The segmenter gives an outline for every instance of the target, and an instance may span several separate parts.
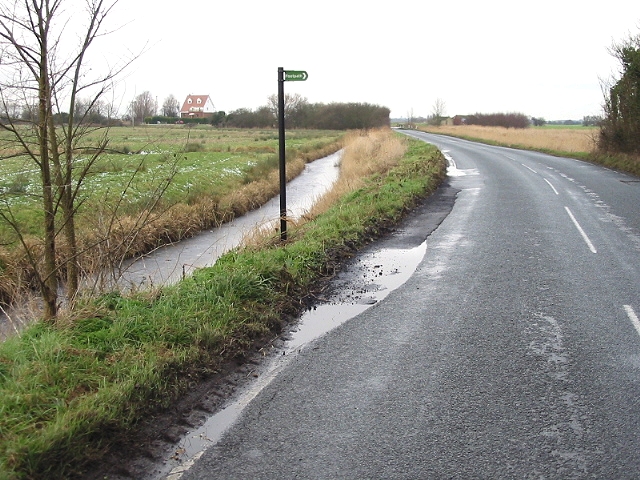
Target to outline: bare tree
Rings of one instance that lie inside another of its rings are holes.
[[[432,109],[432,116],[431,118],[433,125],[440,126],[444,118],[445,113],[446,109],[446,104],[441,98],[437,98],[434,103]]]
[[[114,114],[113,107],[103,100],[97,100],[93,98],[76,99],[76,102],[74,114],[76,123],[83,123],[96,125],[99,124],[108,124],[111,119],[112,121]]]
[[[177,117],[179,112],[180,106],[179,102],[175,96],[171,94],[164,100],[162,107],[162,112],[163,116],[168,117]]]
[[[8,103],[2,106],[0,112],[0,116],[4,117],[5,121],[10,118],[16,119],[21,117],[24,109],[23,106],[16,102],[8,101]]]
[[[155,115],[157,110],[157,104],[156,100],[148,90],[136,96],[132,104],[132,115],[135,123],[139,124],[144,122],[145,118],[150,117]]]
[[[73,15],[74,22],[80,13],[68,0],[6,0],[0,6],[0,109],[0,129],[7,133],[2,155],[28,158],[39,169],[44,238],[41,255],[26,241],[26,235],[9,203],[5,202],[0,217],[12,227],[29,258],[44,302],[44,317],[52,320],[58,313],[58,276],[65,271],[68,296],[72,301],[78,289],[78,247],[76,238],[75,215],[82,200],[80,194],[85,178],[91,167],[107,147],[108,139],[106,131],[89,146],[87,136],[95,131],[87,120],[90,112],[96,108],[112,85],[112,81],[133,59],[126,60],[108,71],[96,75],[87,65],[86,55],[94,41],[104,34],[104,20],[119,0],[84,0],[84,25],[81,30],[65,28]],[[28,120],[17,121],[13,107],[16,103],[28,106],[30,113]],[[57,246],[60,234],[64,240],[66,250],[63,257]],[[64,112],[68,112],[67,121],[61,124],[55,121]],[[74,38],[78,43],[73,51],[64,49]],[[86,93],[87,97],[81,103],[79,96]]]
[[[295,92],[295,94],[285,94],[284,102],[285,104],[284,110],[285,120],[287,127],[294,128],[298,127],[302,120],[302,117],[308,104],[308,99]],[[271,111],[273,116],[273,121],[277,123],[278,113],[278,96],[275,94],[268,96],[268,107]]]
[[[413,107],[411,108],[407,114],[407,124],[408,128],[415,128]]]

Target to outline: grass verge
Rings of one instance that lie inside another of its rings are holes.
[[[0,345],[0,478],[69,478],[79,473],[87,462],[100,456],[113,439],[135,427],[136,421],[152,411],[169,405],[195,381],[213,371],[225,360],[240,355],[303,307],[305,297],[340,258],[352,255],[359,247],[386,232],[419,200],[435,190],[445,175],[445,163],[439,151],[429,144],[403,137],[405,154],[386,169],[370,172],[362,184],[344,194],[322,213],[291,229],[290,242],[235,251],[223,256],[213,267],[200,270],[180,283],[155,292],[126,298],[113,293],[85,306],[85,313],[56,325],[38,324]],[[371,148],[368,155],[380,155],[385,148]]]

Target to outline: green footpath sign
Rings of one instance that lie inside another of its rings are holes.
[[[308,77],[308,75],[306,71],[301,71],[285,70],[284,73],[284,80],[287,81],[306,81]]]

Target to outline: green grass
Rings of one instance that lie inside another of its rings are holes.
[[[152,294],[143,294],[130,298],[109,294],[85,306],[86,314],[74,320],[53,325],[39,324],[0,345],[0,478],[65,478],[81,470],[86,461],[99,455],[110,440],[125,432],[140,418],[157,408],[168,404],[187,388],[190,381],[215,369],[224,358],[241,354],[258,338],[280,323],[284,313],[299,310],[299,301],[322,275],[326,264],[337,251],[348,250],[373,238],[399,219],[417,200],[433,191],[444,177],[445,162],[434,146],[410,139],[408,153],[390,173],[369,178],[364,187],[346,196],[327,212],[306,224],[290,229],[290,241],[283,245],[276,241],[273,246],[232,252],[222,257],[213,267],[199,270],[190,278]]]
[[[278,140],[277,130],[217,129],[206,126],[200,126],[189,129],[179,126],[161,126],[119,127],[110,129],[109,153],[105,154],[95,163],[85,181],[83,200],[79,215],[92,215],[98,205],[114,204],[123,193],[123,186],[128,184],[134,171],[138,173],[124,196],[122,212],[133,215],[145,206],[150,193],[166,179],[174,175],[172,183],[165,196],[164,204],[190,203],[200,196],[219,198],[255,177],[256,168],[263,165],[261,172],[273,167],[273,157],[277,156]],[[40,173],[32,161],[22,158],[8,158],[0,162],[0,192],[6,192],[0,200],[9,204],[20,217],[20,223],[25,232],[35,235],[41,235],[40,213],[42,206],[39,199]],[[289,155],[319,150],[338,140],[345,132],[331,131],[301,130],[288,132],[286,144]],[[0,221],[0,240],[14,238],[10,227]],[[82,155],[78,155],[78,162],[82,163]],[[0,136],[0,147],[4,138]]]
[[[533,127],[531,128],[552,129],[550,130],[557,129],[571,129],[582,130],[586,128],[595,128],[593,127],[585,127],[584,125],[580,124],[567,125],[561,124],[549,124],[547,123],[543,125],[537,127]]]
[[[202,230],[229,220],[265,202],[278,193],[278,134],[275,130],[217,129],[207,126],[193,127],[159,125],[152,126],[112,128],[109,134],[109,148],[92,166],[84,181],[80,195],[76,202],[77,212],[75,217],[76,237],[80,254],[77,258],[80,269],[88,275],[109,268],[126,258],[145,253],[163,244],[179,240]],[[39,173],[32,162],[22,158],[11,158],[11,144],[5,133],[0,132],[0,157],[6,157],[0,164],[0,211],[15,221],[37,261],[43,234],[43,221]],[[1,217],[0,222],[0,263],[6,267],[0,268],[0,300],[10,302],[20,295],[34,275],[34,269],[12,225]],[[294,130],[286,133],[288,176],[293,177],[304,168],[304,162],[323,157],[341,148],[344,131]],[[66,258],[65,241],[60,238],[57,242],[60,264]],[[79,168],[86,159],[78,154],[76,160]],[[99,140],[95,131],[96,139],[88,138],[86,145]]]

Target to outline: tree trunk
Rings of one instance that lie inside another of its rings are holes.
[[[51,174],[48,139],[49,121],[52,116],[51,107],[51,91],[48,67],[48,48],[47,37],[43,27],[43,22],[40,22],[41,36],[38,86],[39,94],[39,106],[38,127],[42,182],[44,225],[44,266],[40,277],[41,293],[44,303],[43,317],[47,320],[54,319],[57,315],[58,286],[56,260],[54,192]]]
[[[57,293],[58,287],[56,261],[54,198],[50,167],[47,135],[48,137],[48,125],[47,118],[49,114],[47,98],[48,92],[48,79],[46,66],[43,61],[41,65],[41,75],[39,85],[40,92],[39,109],[39,121],[38,125],[40,149],[44,221],[44,267],[40,277],[40,285],[41,293],[44,303],[43,317],[49,320],[57,317]]]
[[[68,250],[69,257],[66,264],[66,281],[67,299],[70,305],[73,303],[78,292],[79,284],[78,251],[76,239],[75,224],[73,209],[73,205],[63,207],[65,220],[64,231],[65,238],[68,244]]]

